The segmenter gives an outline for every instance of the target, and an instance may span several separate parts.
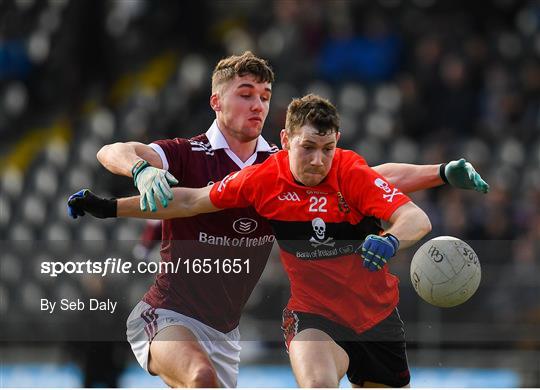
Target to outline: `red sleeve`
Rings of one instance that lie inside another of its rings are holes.
[[[228,175],[222,180],[214,184],[210,193],[210,200],[217,208],[236,208],[247,207],[253,205],[254,199],[254,190],[253,183],[254,181],[253,174],[258,166],[254,165]]]
[[[184,180],[184,169],[186,165],[186,161],[188,160],[188,154],[191,149],[188,139],[176,138],[172,139],[158,140],[151,143],[157,145],[162,149],[167,160],[168,166],[167,170],[181,182]]]
[[[373,216],[383,220],[388,220],[397,208],[410,201],[410,198],[367,165],[362,164],[358,161],[351,166],[347,171],[347,176],[343,181],[348,199],[352,200],[352,205],[362,214],[368,216]]]

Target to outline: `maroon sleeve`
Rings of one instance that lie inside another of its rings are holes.
[[[169,166],[167,170],[181,182],[184,180],[184,175],[186,163],[188,159],[188,155],[191,149],[188,139],[177,138],[173,139],[159,140],[151,143],[158,145],[163,151]]]

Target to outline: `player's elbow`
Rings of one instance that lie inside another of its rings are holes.
[[[122,153],[126,151],[126,146],[128,143],[117,142],[115,143],[105,145],[98,151],[96,156],[99,161],[103,164],[107,163],[110,160],[114,158],[114,156]]]
[[[417,216],[416,220],[417,220],[418,227],[421,237],[423,237],[432,231],[432,226],[430,220],[428,216],[423,210],[419,209],[418,208]]]
[[[420,208],[414,204],[410,203],[407,210],[405,214],[410,228],[410,231],[414,240],[418,240],[422,238],[426,235],[431,232],[432,226],[429,218],[427,214]]]
[[[174,198],[168,206],[168,207],[160,210],[161,212],[160,217],[163,219],[184,218],[193,216],[198,214],[196,211],[196,205],[193,199],[189,193],[184,192],[185,188],[173,188]]]
[[[398,220],[408,226],[408,230],[416,239],[420,239],[431,231],[432,227],[429,217],[422,209],[412,202],[410,202],[397,209],[390,219],[391,224],[398,223]]]
[[[190,199],[185,199],[180,205],[179,212],[179,216],[184,217],[191,217],[199,214],[196,209],[197,205]]]
[[[105,145],[97,152],[96,156],[97,160],[103,165],[105,164],[107,159],[107,154],[108,156],[111,145]]]

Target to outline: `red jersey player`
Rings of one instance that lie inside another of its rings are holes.
[[[159,375],[170,386],[235,386],[238,369],[239,352],[237,327],[241,311],[265,266],[273,239],[269,225],[250,207],[190,218],[165,221],[163,229],[162,257],[165,262],[179,257],[222,258],[226,255],[230,257],[250,257],[252,261],[249,275],[213,274],[209,275],[161,273],[157,276],[155,284],[132,313],[128,322],[128,337],[140,364],[152,373]],[[188,140],[182,139],[158,141],[150,145],[132,143],[107,145],[97,155],[105,167],[115,173],[135,177],[135,183],[141,193],[140,202],[142,209],[156,209],[155,196],[165,207],[173,196],[168,183],[174,184],[176,180],[171,173],[180,180],[183,186],[198,188],[219,180],[231,172],[264,161],[275,150],[260,135],[268,110],[273,74],[264,61],[248,53],[221,60],[214,70],[210,103],[216,114],[216,120],[206,133]],[[468,163],[464,166],[452,162],[444,165],[415,166],[404,164],[385,164],[374,168],[406,191],[412,191],[442,184],[445,172],[452,184],[462,188],[484,189],[485,184]],[[225,339],[222,344],[197,341]],[[72,216],[81,215],[72,207]],[[160,209],[152,218],[159,218]]]

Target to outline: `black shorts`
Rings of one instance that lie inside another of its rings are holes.
[[[286,308],[283,312],[283,322],[282,327],[287,346],[295,335],[305,329],[311,328],[321,330],[330,336],[339,346],[343,348],[349,357],[349,366],[347,372],[347,377],[351,383],[361,386],[367,381],[386,385],[392,387],[403,387],[410,383],[410,376],[406,352],[406,347],[403,323],[396,309],[386,318],[367,331],[359,334],[346,327],[319,315],[293,311]]]

